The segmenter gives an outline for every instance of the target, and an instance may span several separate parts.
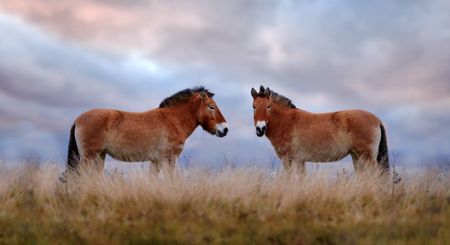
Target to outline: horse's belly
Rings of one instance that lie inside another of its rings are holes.
[[[166,140],[162,139],[153,143],[149,142],[141,143],[131,143],[126,144],[122,142],[118,142],[110,143],[106,148],[108,154],[112,157],[117,160],[130,162],[145,161],[160,162],[163,158],[168,156],[168,152],[170,152],[170,146]]]
[[[297,153],[297,158],[303,161],[304,162],[331,162],[340,160],[349,154],[349,150],[347,149],[326,149],[328,150],[318,151],[320,152],[315,151],[301,150]]]
[[[347,140],[343,139],[344,140],[335,140],[328,142],[322,142],[314,144],[308,143],[307,142],[300,144],[295,147],[294,153],[299,160],[306,162],[329,162],[336,161],[340,160],[349,154],[350,146]]]
[[[142,151],[138,151],[134,150],[133,151],[115,150],[108,150],[108,154],[113,158],[117,160],[129,162],[137,162],[150,161],[155,162],[160,161],[161,157],[162,159],[162,154],[159,153],[161,152]]]

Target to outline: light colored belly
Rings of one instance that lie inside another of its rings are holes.
[[[328,162],[337,161],[343,158],[349,154],[350,148],[350,142],[347,137],[335,137],[328,141],[314,142],[300,139],[294,140],[292,146],[291,151],[296,159],[300,161],[307,162]]]
[[[331,162],[340,160],[349,154],[349,148],[329,147],[328,148],[324,148],[319,150],[313,149],[301,149],[300,147],[296,154],[296,158],[304,162]]]
[[[168,155],[171,151],[172,148],[167,139],[167,138],[162,136],[158,137],[153,136],[153,137],[148,136],[138,140],[137,139],[133,140],[133,139],[126,136],[115,134],[111,134],[108,138],[107,144],[105,147],[108,154],[115,159],[128,162],[147,161],[158,162],[163,160],[168,157]]]
[[[159,162],[167,155],[168,149],[165,142],[160,144],[148,144],[141,146],[134,147],[126,146],[122,146],[118,144],[114,144],[110,145],[106,148],[109,155],[114,158],[118,160],[131,162],[142,161],[148,161]]]

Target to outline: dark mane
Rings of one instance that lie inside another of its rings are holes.
[[[289,108],[293,108],[293,109],[297,108],[292,102],[290,99],[271,90],[267,87],[267,88],[262,87],[264,86],[260,86],[260,88],[259,92],[254,91],[254,96],[258,96],[265,97],[269,95],[269,93],[272,99],[272,100],[278,104],[280,104]]]
[[[169,97],[166,98],[160,103],[159,108],[165,108],[187,102],[195,93],[204,92],[211,98],[215,95],[209,91],[204,87],[200,86],[201,87],[197,87],[185,89],[178,92]]]
[[[287,106],[289,108],[293,108],[293,109],[297,108],[290,99],[273,91],[270,92],[272,92],[271,94],[272,100],[280,104]]]

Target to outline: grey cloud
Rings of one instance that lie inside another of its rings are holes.
[[[450,50],[446,47],[450,41],[450,4],[444,0],[420,1],[350,1],[339,2],[319,1],[229,1],[223,2],[199,1],[195,2],[175,1],[168,2],[140,1],[125,4],[121,1],[60,1],[51,4],[44,0],[30,2],[17,0],[2,2],[3,9],[37,23],[48,31],[81,46],[77,48],[64,44],[56,54],[77,58],[69,62],[40,54],[34,56],[45,57],[31,65],[38,70],[28,69],[24,72],[11,72],[10,64],[2,59],[0,75],[9,74],[6,80],[42,77],[53,81],[62,72],[75,75],[65,81],[68,86],[75,86],[73,99],[62,98],[61,107],[86,107],[93,104],[105,104],[143,109],[145,104],[155,104],[165,96],[200,80],[222,94],[218,98],[221,108],[240,134],[231,139],[241,143],[252,138],[249,89],[262,83],[290,97],[301,107],[315,111],[333,110],[357,107],[373,111],[383,119],[389,127],[393,150],[407,154],[434,153],[445,150],[450,143],[443,135],[448,135],[447,117],[441,113],[450,109],[450,75],[448,67],[450,63]],[[1,84],[3,90],[20,97],[32,98],[49,107],[61,98],[49,96],[47,92],[31,91],[15,83]],[[131,52],[137,52],[142,59],[154,61],[161,71],[167,71],[169,75],[160,77],[144,72],[145,68],[131,63],[125,70],[119,61]],[[104,95],[82,104],[79,98],[89,98],[83,89],[74,85],[80,80],[96,83],[106,91]],[[249,146],[249,155],[256,154],[260,145]],[[52,87],[50,92],[58,94],[62,91]],[[423,145],[440,145],[430,150]],[[50,64],[51,69],[42,69],[43,64]],[[193,145],[201,139],[194,135]],[[45,50],[40,43],[35,50]],[[77,54],[67,54],[67,49]],[[187,148],[193,152],[199,148]],[[86,53],[81,58],[77,53]],[[17,59],[17,63],[27,63]]]
[[[38,157],[42,157],[45,161],[52,160],[61,159],[61,150],[60,152],[61,143],[54,135],[54,133],[34,127],[31,123],[21,123],[12,128],[7,129],[3,128],[0,128],[0,134],[2,137],[0,140],[0,158],[3,160],[20,160],[27,156]]]
[[[112,107],[140,111],[155,107],[165,97],[183,88],[198,85],[194,75],[190,74],[173,75],[168,71],[144,57],[134,56],[117,56],[83,48],[57,38],[45,36],[41,31],[9,15],[0,15],[0,32],[9,34],[0,48],[3,55],[0,61],[0,132],[2,136],[0,140],[0,155],[7,159],[18,159],[23,154],[36,154],[45,159],[51,156],[63,156],[66,149],[68,130],[74,118],[83,111],[93,107]],[[223,83],[205,83],[215,91],[223,90]],[[186,150],[196,152],[201,148],[195,141],[203,138],[192,138],[194,144]],[[218,103],[225,104],[224,108],[229,108],[223,95],[216,96]],[[46,149],[40,150],[40,146]]]
[[[0,33],[3,33],[2,44],[0,48],[2,55],[0,62],[0,87],[3,91],[21,98],[46,105],[61,106],[84,106],[91,105],[95,102],[105,103],[105,97],[118,97],[119,91],[113,86],[108,86],[107,81],[103,81],[101,77],[89,76],[89,69],[103,70],[106,61],[100,59],[94,60],[82,51],[75,48],[69,49],[31,29],[27,29],[25,25],[16,19],[2,15],[0,19]],[[85,74],[81,74],[80,70],[85,70]]]
[[[134,55],[117,55],[87,48],[54,37],[48,36],[16,18],[9,15],[0,15],[0,33],[4,34],[0,48],[2,55],[0,62],[0,87],[3,93],[44,106],[49,106],[67,108],[86,108],[94,106],[121,106],[132,107],[144,103],[152,102],[156,104],[161,98],[145,97],[152,92],[158,92],[164,83],[170,80],[170,74],[166,74],[157,67],[153,67],[150,60]],[[162,74],[167,77],[159,77]],[[142,89],[148,89],[147,93]]]

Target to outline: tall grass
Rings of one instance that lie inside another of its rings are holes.
[[[443,244],[450,242],[450,178],[443,173],[429,172],[412,175],[401,175],[401,181],[369,172],[356,176],[349,172],[332,173],[328,171],[309,171],[307,176],[274,172],[249,168],[231,168],[216,172],[201,170],[184,170],[174,174],[161,173],[157,175],[142,169],[131,169],[125,173],[113,171],[103,175],[85,174],[64,184],[58,181],[60,169],[53,165],[44,165],[15,168],[2,168],[0,175],[0,243],[153,243],[191,243],[195,244],[212,243],[241,244],[358,244],[362,243]]]

